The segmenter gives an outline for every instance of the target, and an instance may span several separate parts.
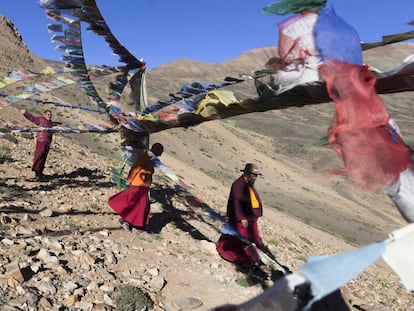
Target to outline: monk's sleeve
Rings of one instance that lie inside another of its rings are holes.
[[[245,202],[245,197],[242,185],[240,183],[233,185],[232,189],[233,195],[233,202],[232,200],[234,213],[235,218],[238,222],[242,220],[247,218],[247,215],[246,215],[243,207]]]
[[[38,117],[34,116],[28,112],[27,111],[24,113],[24,117],[33,123],[37,125],[41,125],[40,122],[41,117]]]

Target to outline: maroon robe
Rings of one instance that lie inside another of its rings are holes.
[[[123,219],[131,224],[136,227],[143,228],[148,224],[150,216],[149,192],[149,188],[145,186],[131,186],[131,187],[120,192],[114,195],[109,198],[108,202],[111,208]]]
[[[47,158],[50,148],[50,143],[46,143],[40,142],[37,141],[35,149],[34,157],[32,167],[32,171],[36,172],[40,174],[43,174]]]
[[[36,137],[36,144],[33,162],[32,170],[38,174],[42,174],[45,167],[46,160],[50,149],[50,145],[52,141],[52,132],[48,131],[38,131]],[[28,112],[24,112],[24,117],[33,123],[42,127],[50,128],[56,125],[59,125],[60,123],[48,120],[43,116],[34,116]]]
[[[227,207],[227,215],[229,220],[229,224],[236,228],[239,233],[252,242],[256,244],[256,246],[260,248],[263,244],[258,231],[257,219],[263,214],[262,203],[258,194],[253,187],[253,191],[259,203],[259,208],[253,208],[251,202],[249,187],[242,175],[232,184]],[[223,234],[216,243],[216,248],[221,257],[231,262],[238,264],[251,264],[258,263],[259,259],[257,253],[237,238],[226,234]],[[242,219],[248,219],[248,227],[244,228],[241,224]]]

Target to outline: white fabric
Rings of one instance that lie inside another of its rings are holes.
[[[341,287],[359,274],[381,257],[385,253],[386,247],[385,241],[380,241],[382,242],[373,243],[358,249],[330,256],[325,255],[321,256],[310,257],[307,264],[299,268],[302,275],[310,281],[312,290],[313,298],[309,305],[318,300],[333,292]]]
[[[414,169],[407,169],[400,173],[400,178],[394,183],[388,186],[384,190],[384,192],[391,197],[401,214],[409,223],[414,222]]]
[[[392,269],[397,273],[406,289],[409,290],[414,290],[414,223],[406,226],[391,233],[390,236],[391,237],[387,242],[387,247],[385,253],[383,254],[383,258]]]
[[[409,73],[412,73],[414,70],[414,54],[410,54],[410,55],[406,57],[403,61],[394,68],[388,71],[384,72],[374,67],[370,68],[377,77],[380,78],[392,76],[399,74],[402,75]]]
[[[296,41],[297,45],[294,49],[300,49],[308,52],[309,54],[305,59],[303,64],[294,63],[285,67],[271,76],[274,80],[274,84],[280,86],[277,90],[277,94],[284,92],[298,85],[322,80],[321,79],[319,73],[318,67],[321,61],[318,50],[315,45],[313,31],[314,26],[318,18],[318,14],[314,13],[309,13],[298,18],[297,16],[290,19],[280,25],[280,35],[282,36],[289,37],[292,41]],[[298,56],[297,51],[289,52],[285,61],[288,62],[295,61],[295,59],[290,59]],[[278,43],[283,44],[283,40]]]

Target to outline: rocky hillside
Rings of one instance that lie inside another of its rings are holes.
[[[160,173],[156,173],[152,196],[152,216],[149,227],[150,237],[122,230],[115,215],[107,204],[107,199],[118,191],[110,177],[112,168],[120,166],[116,134],[59,134],[55,136],[45,173],[50,177],[44,182],[35,181],[30,170],[34,142],[33,135],[14,133],[0,136],[0,230],[0,302],[3,310],[121,310],[122,297],[137,297],[126,290],[142,290],[153,302],[155,310],[205,310],[227,303],[241,303],[258,294],[272,284],[272,279],[264,282],[238,271],[216,253],[214,243],[219,235],[218,224],[204,216],[201,210],[192,210],[175,191],[174,185]],[[264,241],[279,261],[295,272],[310,256],[336,253],[385,238],[389,232],[402,226],[404,222],[387,197],[379,191],[373,192],[355,187],[343,176],[326,177],[324,173],[342,166],[340,160],[331,150],[314,146],[314,142],[324,136],[332,114],[332,104],[326,104],[304,108],[248,115],[221,121],[213,121],[192,128],[170,130],[152,135],[150,140],[163,142],[167,150],[160,158],[186,181],[211,208],[223,213],[231,181],[238,177],[245,162],[257,162],[265,175],[256,182],[265,204],[265,215],[259,224]],[[185,82],[197,80],[216,81],[226,76],[262,68],[269,55],[274,56],[275,49],[270,47],[247,52],[234,60],[215,65],[182,60],[156,68],[148,74],[148,90],[153,101],[175,90]],[[341,291],[353,310],[413,310],[414,296],[403,289],[397,276],[382,262],[378,262],[346,285]],[[28,51],[10,21],[0,22],[0,32],[11,39],[0,47],[0,68],[41,70],[46,64]],[[385,99],[410,144],[414,141],[410,128],[412,107],[407,94],[399,94]],[[380,55],[368,54],[370,62],[392,66],[414,51],[414,45],[385,47]],[[53,108],[56,121],[70,124],[107,122],[104,118],[60,108]],[[35,107],[29,102],[21,102],[0,110],[0,123],[27,123],[17,111],[23,107],[40,112],[44,107]],[[71,88],[47,96],[67,102],[88,100],[77,89]],[[12,61],[1,52],[9,46],[15,48]]]
[[[22,40],[22,38],[18,30],[12,22],[2,15],[0,15],[0,33],[2,34],[2,38],[0,46],[0,57],[1,61],[0,66],[0,72],[3,73],[12,70],[16,70],[16,68],[31,68],[32,70],[39,71],[46,67],[46,62],[40,59],[30,51]]]

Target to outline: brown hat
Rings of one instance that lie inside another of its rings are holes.
[[[239,171],[241,171],[245,174],[251,174],[262,175],[259,171],[258,166],[256,164],[250,163],[248,163],[244,166],[246,167],[242,170]]]

